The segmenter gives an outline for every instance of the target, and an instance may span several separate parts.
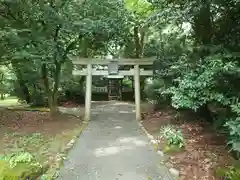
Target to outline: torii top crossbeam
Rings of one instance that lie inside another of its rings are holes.
[[[147,58],[133,59],[119,58],[121,59],[115,59],[97,58],[85,58],[75,57],[71,57],[73,64],[80,65],[85,65],[90,64],[95,65],[93,64],[100,65],[105,65],[109,64],[109,62],[113,61],[117,61],[119,65],[152,65],[153,63],[156,59],[156,57]]]

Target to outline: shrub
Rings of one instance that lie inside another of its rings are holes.
[[[13,154],[9,156],[5,156],[0,158],[0,180],[10,179],[13,180],[25,179],[34,180],[38,178],[43,172],[43,168],[30,153],[24,152],[19,153]]]
[[[171,147],[172,146],[179,148],[179,149],[184,147],[184,138],[182,133],[181,130],[178,130],[171,126],[166,126],[162,128],[160,132],[161,136],[162,137],[166,140],[167,144],[167,145]]]
[[[235,116],[230,119],[230,120],[226,122],[225,127],[227,127],[229,131],[229,139],[228,144],[232,146],[231,147],[230,151],[232,151],[236,152],[237,156],[237,158],[239,158],[240,150],[240,103],[238,103],[236,104],[231,106],[232,111],[235,113]]]
[[[41,166],[36,160],[33,155],[27,152],[18,152],[20,153],[15,153],[9,156],[5,156],[5,158],[2,158],[8,161],[11,168],[13,168],[17,166],[18,164],[22,164],[22,163],[26,164],[33,165]]]
[[[225,169],[221,168],[217,169],[216,174],[218,177],[223,178],[227,180],[239,180],[240,178],[240,169],[236,167],[230,166],[232,167],[224,168]]]
[[[158,104],[166,102],[168,99],[168,97],[167,96],[162,94],[162,93],[165,89],[165,85],[163,80],[161,79],[155,79],[150,82],[146,84],[144,91],[146,95],[149,100],[153,100],[157,102],[155,103]]]

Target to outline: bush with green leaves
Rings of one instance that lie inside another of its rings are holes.
[[[21,163],[26,164],[37,166],[41,167],[40,163],[38,163],[32,154],[28,152],[17,152],[19,153],[14,153],[10,155],[3,156],[1,159],[2,160],[8,161],[9,163],[10,168],[14,168],[15,167],[19,164]]]
[[[217,177],[226,179],[227,180],[239,180],[240,178],[240,168],[236,166],[236,167],[234,166],[230,166],[232,167],[222,168],[218,168],[216,171],[216,173]]]
[[[239,69],[236,61],[233,60],[234,56],[231,54],[215,54],[207,57],[202,61],[198,62],[198,66],[193,69],[189,69],[188,71],[182,72],[182,75],[174,80],[176,84],[164,91],[164,93],[171,94],[172,106],[178,109],[182,108],[186,109],[190,109],[201,113],[202,117],[207,118],[201,110],[205,106],[210,113],[210,121],[213,125],[217,124],[221,124],[221,127],[226,121],[225,127],[227,127],[230,135],[230,139],[228,143],[232,147],[231,150],[235,152],[240,152],[240,104],[235,103],[239,96],[239,94],[236,83],[239,78],[238,75]],[[215,109],[220,109],[221,112],[217,113],[217,118],[214,117],[209,105]],[[227,113],[222,113],[224,110]]]
[[[184,146],[184,138],[181,130],[180,129],[176,129],[175,127],[169,125],[164,127],[160,130],[161,137],[164,138],[165,141],[166,139],[167,145],[171,147],[172,146],[180,148],[183,148]]]
[[[165,80],[164,83],[167,84],[167,89],[161,93],[171,95],[172,107],[179,109],[189,109],[198,112],[205,119],[209,118],[212,125],[216,125],[220,128],[223,128],[223,123],[228,128],[230,139],[229,143],[232,147],[232,150],[240,152],[240,114],[236,110],[235,100],[240,98],[239,87],[240,73],[240,51],[239,16],[240,1],[231,0],[225,1],[206,1],[203,3],[199,1],[175,1],[154,2],[154,5],[163,11],[169,12],[168,4],[172,7],[173,13],[166,13],[167,22],[177,22],[179,29],[176,27],[171,29],[170,24],[167,31],[162,25],[164,20],[159,20],[159,26],[161,26],[162,33],[159,33],[159,40],[160,47],[154,46],[158,48],[160,66],[156,69],[161,72],[160,77]],[[186,21],[189,26],[189,32],[187,28],[181,28]],[[174,57],[174,62],[167,58],[170,56]],[[214,10],[210,7],[216,7]],[[184,29],[184,33],[180,30]]]
[[[234,116],[226,122],[225,127],[227,127],[229,131],[230,136],[229,139],[228,144],[232,146],[231,147],[230,151],[236,152],[237,158],[239,158],[240,156],[240,103],[236,103],[238,104],[231,105],[232,112],[236,113],[235,114],[235,116]]]
[[[160,78],[149,81],[151,82],[146,83],[144,90],[144,91],[146,95],[149,100],[156,100],[157,105],[158,104],[166,102],[168,99],[168,97],[164,95],[160,94],[166,89],[163,79],[158,79]]]
[[[233,167],[231,168],[226,172],[225,176],[227,179],[234,180],[239,180],[240,178],[240,169],[234,168]]]
[[[235,71],[234,66],[234,62],[225,62],[220,55],[210,56],[205,59],[204,63],[200,63],[199,67],[195,68],[194,70],[190,70],[182,73],[182,77],[175,79],[177,85],[171,87],[164,92],[172,94],[172,103],[173,107],[177,108],[186,108],[194,110],[198,110],[202,106],[212,102],[216,102],[224,106],[228,105],[230,103],[229,99],[225,94],[222,88],[218,87],[220,82],[222,86],[226,85],[221,81],[225,80],[223,76],[228,73]]]
[[[45,168],[35,159],[33,155],[27,152],[19,152],[11,155],[5,155],[7,156],[0,157],[0,180],[4,180],[9,179],[13,180],[14,179],[36,179],[44,172]]]

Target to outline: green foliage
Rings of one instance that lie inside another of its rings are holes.
[[[234,115],[231,119],[226,122],[225,127],[227,127],[229,131],[230,136],[230,140],[228,142],[229,145],[231,145],[231,151],[237,152],[239,159],[240,145],[240,105],[238,102],[237,104],[231,105],[232,110],[235,114]]]
[[[32,179],[32,180],[37,178],[43,173],[43,169],[41,167],[33,165],[23,163],[19,163],[17,166],[13,167],[14,168],[9,167],[9,165],[7,161],[0,160],[0,180],[5,180],[12,179],[10,180],[28,179]]]
[[[240,179],[240,169],[237,167],[230,167],[226,168],[221,168],[217,169],[216,173],[217,175],[217,177],[223,178],[231,180],[236,180]]]
[[[239,169],[231,168],[228,172],[227,170],[225,177],[229,178],[231,180],[238,180],[240,177],[240,170]]]
[[[163,80],[161,79],[154,79],[147,83],[146,84],[144,88],[144,91],[147,97],[151,100],[157,100],[157,104],[160,104],[165,103],[168,99],[168,97],[163,95],[162,94],[163,90],[164,92],[166,88],[165,86],[166,86]]]
[[[227,143],[230,144],[232,146],[231,150],[235,151],[240,152],[240,122],[238,117],[237,119],[235,119],[231,121],[226,122],[225,126],[229,129],[230,138],[231,140]]]
[[[18,143],[19,148],[25,147],[29,145],[34,146],[32,147],[36,146],[36,147],[40,144],[44,143],[44,139],[45,140],[43,135],[39,133],[34,133],[27,136],[24,136],[20,137],[19,145]],[[38,109],[26,108],[26,110],[35,111],[33,110],[38,111],[40,111],[44,112],[44,110],[47,111],[44,109]]]
[[[0,93],[5,94],[6,94],[10,93],[13,89],[13,84],[15,83],[13,83],[16,78],[14,73],[12,71],[10,67],[6,66],[0,66]]]
[[[72,72],[73,67],[69,59],[70,55],[78,55],[86,57],[100,56],[108,54],[110,50],[114,49],[113,47],[124,46],[125,41],[129,40],[129,28],[131,27],[129,23],[130,14],[121,2],[112,0],[94,1],[95,0],[85,1],[76,1],[72,0],[68,1],[63,0],[43,1],[35,1],[31,0],[21,1],[14,1],[2,0],[0,3],[1,8],[0,21],[0,28],[1,26],[0,36],[2,40],[0,43],[0,56],[2,64],[6,64],[12,67],[11,72],[15,75],[16,79],[9,90],[15,89],[15,93],[20,99],[25,100],[35,106],[42,106],[48,104],[51,108],[55,106],[59,95],[63,93],[66,89],[66,81],[72,81],[74,78],[68,74]],[[1,85],[2,91],[5,91],[5,86]],[[5,68],[3,74],[7,74]],[[80,84],[78,83],[75,78],[75,84]],[[113,51],[113,55],[118,53]],[[69,86],[74,83],[69,82]],[[58,93],[59,89],[63,91]],[[6,85],[5,81],[1,81]]]
[[[187,72],[186,74],[183,74],[182,78],[178,78],[175,80],[178,86],[169,88],[165,93],[172,93],[172,103],[174,107],[179,108],[187,108],[191,109],[196,110],[201,107],[201,106],[210,102],[216,102],[224,106],[229,105],[230,101],[221,91],[218,86],[219,80],[222,76],[223,73],[228,73],[228,71],[231,71],[234,66],[234,62],[228,62],[224,63],[222,59],[218,59],[222,57],[217,56],[211,57],[206,58],[207,63],[205,63],[199,67],[194,69],[194,71]]]
[[[20,105],[20,103],[19,103],[17,98],[15,97],[5,97],[5,99],[4,100],[0,100],[0,106],[5,107],[13,106]]]
[[[132,80],[125,78],[124,78],[122,83],[123,87],[133,88],[132,87]]]
[[[163,127],[160,131],[161,136],[166,140],[168,146],[175,146],[179,148],[183,148],[184,146],[184,138],[182,133],[180,129],[178,129],[178,130],[171,126],[167,126]]]
[[[152,15],[153,8],[152,4],[145,0],[125,0],[125,5],[127,9],[131,11],[137,16],[143,17],[147,17],[151,15]]]
[[[4,156],[0,161],[0,178],[1,180],[10,179],[15,180],[22,179],[35,179],[40,176],[43,172],[42,165],[36,161],[36,160],[30,153],[26,152],[21,152],[6,156]]]
[[[220,128],[227,128],[229,135],[229,144],[234,152],[240,152],[239,105],[238,102],[240,96],[239,89],[239,83],[240,57],[239,49],[240,36],[238,32],[240,31],[239,18],[240,2],[232,0],[228,1],[221,0],[219,1],[171,1],[150,1],[152,4],[156,13],[152,14],[147,23],[154,25],[149,29],[152,33],[148,38],[146,42],[148,46],[144,54],[154,54],[158,56],[158,61],[154,67],[157,71],[157,78],[161,81],[163,85],[148,93],[149,98],[161,99],[161,97],[169,96],[171,100],[171,105],[178,109],[190,109],[197,112],[214,126]],[[157,92],[159,94],[152,95]]]
[[[34,163],[35,165],[39,164],[37,165],[42,166],[38,163],[36,163],[34,158],[30,153],[24,152],[23,153],[19,153],[11,155],[8,160],[11,168],[12,168],[16,167],[19,163],[32,164]]]

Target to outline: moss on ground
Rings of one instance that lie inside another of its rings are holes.
[[[168,145],[164,145],[163,152],[166,153],[172,153],[179,152],[183,150],[183,148],[179,148],[178,146],[170,145],[172,146]]]

